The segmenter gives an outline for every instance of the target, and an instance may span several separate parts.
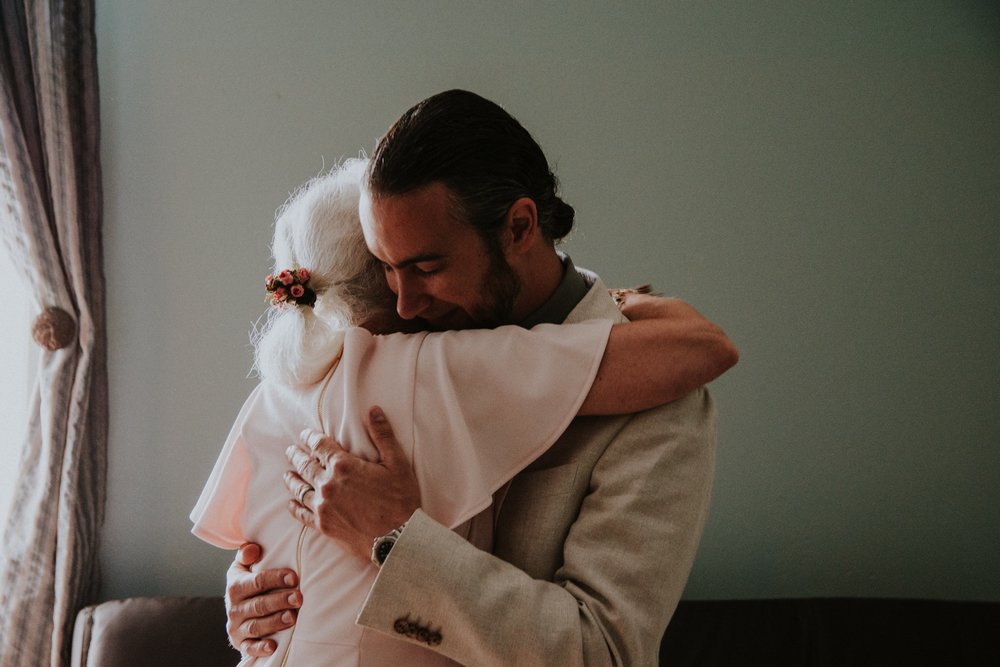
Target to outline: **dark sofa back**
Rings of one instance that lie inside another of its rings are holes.
[[[926,666],[931,667],[1000,666],[1000,603],[911,600],[829,598],[725,601],[682,601],[667,630],[660,648],[660,664],[670,667],[752,665],[811,667],[876,666]]]
[[[229,646],[225,630],[226,616],[223,599],[219,597],[138,597],[106,602],[81,610],[75,621],[71,667],[119,667],[129,665],[148,667],[230,667],[239,663],[240,654]]]

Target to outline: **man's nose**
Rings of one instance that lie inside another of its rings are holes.
[[[397,301],[397,312],[401,318],[409,320],[420,316],[427,308],[433,300],[423,290],[418,282],[397,272],[395,290]]]

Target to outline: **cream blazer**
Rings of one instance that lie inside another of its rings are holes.
[[[462,665],[491,666],[657,665],[660,640],[686,584],[707,515],[713,475],[716,438],[715,408],[707,390],[703,388],[666,406],[626,417],[578,417],[552,448],[495,495],[494,507],[479,515],[467,531],[452,531],[417,510],[380,571],[358,619],[360,625],[424,646]],[[621,317],[602,282],[591,273],[592,287],[565,321]]]

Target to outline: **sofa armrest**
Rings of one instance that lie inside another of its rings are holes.
[[[145,667],[174,667],[181,665],[196,667],[228,667],[236,665],[240,659],[239,653],[229,646],[225,630],[226,618],[223,599],[219,597],[138,597],[106,602],[85,608],[78,613],[74,630],[71,666],[76,667],[107,667],[139,663]]]

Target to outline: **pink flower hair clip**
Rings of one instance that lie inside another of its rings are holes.
[[[265,286],[267,292],[270,296],[270,304],[280,308],[288,304],[313,307],[317,297],[316,292],[308,286],[312,274],[307,269],[296,266],[290,269],[284,269],[276,275],[270,274],[266,277]]]

